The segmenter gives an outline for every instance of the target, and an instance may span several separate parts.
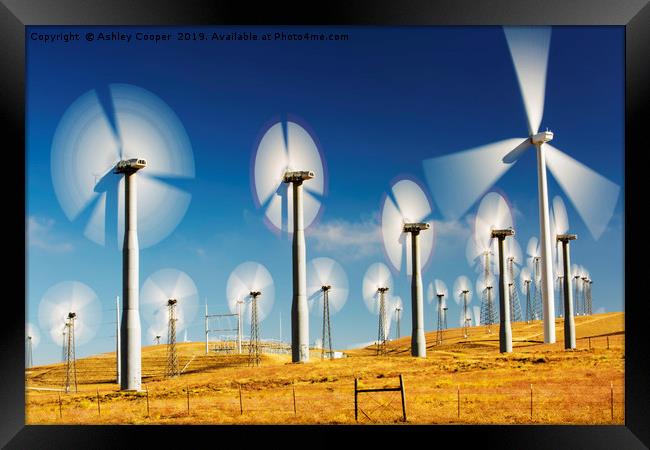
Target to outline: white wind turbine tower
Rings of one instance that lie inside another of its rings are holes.
[[[250,325],[249,346],[249,362],[253,365],[259,365],[261,356],[260,341],[261,337],[260,330],[260,324],[268,315],[272,308],[275,296],[275,291],[272,276],[265,266],[257,262],[247,261],[237,266],[230,275],[227,282],[226,293],[229,310],[233,314],[237,314],[241,324],[244,320]],[[241,343],[241,335],[237,339]],[[242,327],[240,325],[239,329],[241,334]]]
[[[76,281],[63,281],[52,286],[44,294],[39,305],[39,322],[42,329],[49,331],[51,340],[64,348],[64,360],[67,364],[65,386],[66,392],[68,392],[72,378],[76,379],[76,368],[75,359],[76,347],[90,341],[95,335],[101,323],[102,309],[97,296],[91,288],[83,283]]]
[[[364,276],[362,286],[362,293],[365,304],[368,310],[372,313],[378,315],[378,335],[377,344],[378,354],[386,354],[386,342],[388,338],[389,326],[389,316],[387,312],[389,299],[389,292],[392,287],[392,277],[390,271],[387,266],[382,263],[373,263],[367,270]]]
[[[348,279],[341,265],[333,259],[325,257],[319,257],[310,261],[308,265],[308,277],[307,290],[309,307],[313,314],[322,317],[322,346],[321,359],[331,359],[333,355],[330,315],[337,313],[344,305],[348,296]]]
[[[170,268],[164,268],[153,273],[143,283],[141,295],[142,301],[142,315],[150,325],[149,329],[156,341],[160,341],[160,336],[167,335],[168,351],[172,351],[171,360],[175,360],[175,350],[176,334],[187,329],[197,315],[199,307],[199,297],[196,285],[189,275],[176,269]],[[171,309],[174,311],[173,324],[174,336],[171,335],[169,326],[171,321],[169,315]],[[170,373],[177,374],[177,368],[174,364]],[[173,301],[173,307],[170,309],[170,301]]]
[[[293,234],[292,251],[293,291],[291,322],[292,344],[292,362],[307,362],[309,358],[309,325],[306,278],[306,251],[304,231],[315,220],[320,209],[321,199],[325,189],[325,179],[322,160],[318,147],[309,132],[295,122],[276,122],[266,131],[257,148],[253,171],[255,199],[258,205],[264,209],[268,222],[277,230]]]
[[[525,150],[532,146],[536,149],[537,161],[539,211],[541,245],[541,289],[543,297],[544,343],[555,343],[555,319],[551,253],[552,243],[549,219],[548,196],[546,167],[548,167],[556,180],[573,204],[595,239],[600,237],[613,214],[620,190],[619,186],[549,144],[554,134],[549,131],[539,132],[544,108],[546,77],[551,31],[551,27],[503,27],[517,76],[528,120],[528,137],[511,138],[466,151],[427,160],[423,162],[431,192],[443,215],[448,219],[460,218],[481,195],[512,167]],[[451,184],[456,189],[448,189]]]
[[[569,245],[571,240],[577,239],[577,234],[568,234],[569,228],[569,224],[567,212],[562,199],[557,195],[553,200],[552,221],[554,230],[554,236],[556,243],[556,252],[559,260],[560,251],[557,246],[561,244],[563,284],[560,288],[563,290],[564,312],[564,335],[565,349],[576,349],[576,342],[575,327],[573,309],[573,301],[571,289],[571,282],[570,249]]]
[[[33,365],[33,350],[38,347],[40,340],[40,334],[36,326],[28,322],[25,329],[26,347],[26,368],[31,368]]]
[[[114,246],[113,235],[123,252],[123,302],[121,326],[121,390],[139,391],[141,387],[141,330],[139,310],[139,250],[158,243],[172,232],[185,214],[191,198],[189,193],[177,186],[194,177],[194,163],[190,141],[179,119],[166,103],[149,91],[129,84],[110,84],[106,90],[92,90],[83,94],[69,106],[60,120],[52,142],[51,165],[52,180],[58,200],[67,217],[71,220],[85,223],[84,235],[100,245],[105,245],[107,236],[111,237],[110,244]]]
[[[506,237],[514,235],[513,220],[509,205],[501,195],[495,192],[490,192],[483,197],[480,203],[475,220],[474,233],[476,242],[483,242],[484,247],[491,248],[496,240],[498,245],[497,249],[499,281],[499,324],[500,352],[512,352],[512,346],[509,291],[507,286],[508,278],[505,257],[504,241]],[[485,289],[491,291],[489,287],[486,280]]]
[[[395,270],[400,272],[404,253],[406,254],[406,274],[411,277],[411,298],[412,320],[411,355],[418,357],[426,357],[426,342],[424,332],[423,291],[421,272],[421,265],[426,265],[431,256],[433,248],[433,230],[429,231],[430,223],[423,222],[432,214],[431,205],[424,191],[413,181],[406,179],[401,179],[393,184],[390,194],[385,197],[382,208],[381,217],[382,225],[381,229],[384,247],[391,263]]]
[[[572,264],[571,269],[571,279],[573,283],[574,292],[574,296],[576,304],[575,311],[575,316],[582,315],[582,309],[583,311],[582,302],[582,291],[584,284],[582,280],[583,269],[581,265],[576,264]]]
[[[463,329],[463,334],[464,338],[468,338],[469,334],[468,331],[471,321],[471,315],[468,306],[471,301],[472,297],[471,284],[469,278],[463,275],[457,278],[454,284],[453,296],[457,304],[462,305],[462,308],[460,314],[460,324]]]

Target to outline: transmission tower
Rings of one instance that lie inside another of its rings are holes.
[[[322,339],[322,344],[321,359],[332,358],[332,353],[331,330],[330,323],[329,306],[328,293],[331,288],[331,285],[325,285],[321,288],[323,292],[323,316]]]
[[[251,327],[249,347],[249,366],[259,366],[261,361],[260,348],[260,342],[259,327],[257,307],[257,297],[262,293],[258,291],[250,291],[251,301]]]
[[[437,324],[436,341],[436,345],[441,345],[443,341],[443,326],[445,321],[444,318],[445,313],[444,313],[442,304],[444,295],[445,294],[439,293],[435,295],[438,297],[438,305]]]
[[[378,332],[377,351],[377,355],[382,355],[382,356],[387,354],[387,337],[386,335],[387,321],[385,303],[385,293],[390,289],[387,287],[378,287],[379,297],[379,325]]]
[[[75,345],[74,322],[76,317],[76,313],[70,312],[67,317],[65,326],[67,330],[67,339],[65,342],[66,351],[65,366],[66,366],[64,383],[64,389],[66,393],[70,391],[74,384],[74,391],[77,392],[77,377],[76,366]]]
[[[176,311],[177,299],[169,299],[167,303],[168,309],[168,334],[167,357],[166,377],[174,377],[179,375],[179,364],[176,343],[176,324],[177,320],[176,315]]]
[[[27,356],[26,366],[27,368],[31,368],[33,363],[32,358],[32,336],[27,336],[26,343],[26,358]]]
[[[514,282],[515,278],[514,273],[514,257],[508,257],[507,261],[508,265],[509,282],[508,284],[510,305],[511,321],[514,322],[518,322],[522,320],[521,305],[519,300],[517,291],[516,286]]]

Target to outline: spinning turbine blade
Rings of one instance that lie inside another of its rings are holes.
[[[549,144],[546,144],[546,162],[549,169],[570,200],[585,223],[595,240],[600,238],[613,214],[619,195],[620,187],[614,183]]]
[[[324,298],[322,288],[324,286],[330,286],[328,293],[328,301],[330,314],[334,314],[342,308],[348,297],[348,279],[341,265],[331,258],[321,257],[309,261],[307,273],[308,274],[307,291],[310,311],[317,315],[322,315]]]
[[[381,263],[373,263],[367,270],[364,276],[362,290],[363,298],[367,308],[372,314],[379,314],[379,300],[378,288],[385,287],[392,289],[392,277],[390,271],[387,266]]]
[[[289,121],[286,124],[286,139],[283,129],[283,123],[279,122],[272,125],[266,132],[260,141],[256,151],[252,174],[254,178],[254,193],[257,203],[263,208],[268,221],[274,228],[283,232],[293,233],[293,190],[290,184],[284,183],[283,179],[286,171],[313,171],[314,177],[303,184],[303,219],[305,229],[309,227],[317,218],[325,188],[325,179],[324,168],[320,152],[314,140],[306,130],[296,123]]]
[[[567,212],[563,201],[560,196],[555,196],[553,200],[552,210],[553,214],[552,214],[554,226],[555,227],[551,228],[555,230],[556,235],[561,234],[566,234],[569,229],[569,224]]]
[[[27,324],[26,322],[25,335],[26,337],[29,336],[31,337],[31,341],[32,349],[35,349],[38,345],[40,341],[40,334],[36,326],[28,322]]]
[[[445,299],[448,297],[448,290],[446,285],[442,280],[436,279],[434,283],[435,283],[435,291],[436,295],[441,294],[443,295]]]
[[[503,27],[510,52],[515,68],[519,85],[527,114],[530,136],[538,132],[543,116],[548,57],[551,34],[551,27],[536,26],[534,27]]]
[[[454,290],[453,295],[455,300],[457,304],[462,304],[465,298],[462,291],[466,290],[468,291],[466,295],[468,305],[470,303],[472,296],[471,283],[468,277],[462,275],[457,278],[454,284]]]
[[[449,220],[454,220],[463,216],[482,194],[490,188],[513,165],[502,161],[506,156],[519,146],[530,140],[522,137],[508,139],[467,150],[435,158],[423,160],[424,171],[431,195],[444,217]]]
[[[75,340],[77,344],[82,345],[92,339],[101,324],[101,306],[95,292],[85,284],[75,281],[65,281],[57,284],[48,289],[44,295],[39,306],[39,322],[42,328],[49,331],[53,341],[60,344],[68,313],[76,313],[75,326]]]
[[[84,236],[103,246],[107,232],[106,221],[123,218],[124,196],[123,178],[113,173],[116,163],[123,158],[139,158],[147,160],[146,177],[163,178],[193,178],[195,173],[191,144],[180,120],[162,100],[147,90],[127,84],[110,84],[108,94],[109,98],[100,100],[96,90],[85,93],[69,106],[61,118],[53,139],[51,155],[51,173],[57,199],[69,220],[76,220],[86,208],[92,207],[85,225]],[[138,191],[139,203],[139,238],[141,248],[155,244],[171,233],[185,214],[190,196],[171,187],[149,191],[145,181]],[[122,219],[118,224],[119,229],[124,226]]]
[[[259,321],[264,320],[272,309],[275,293],[273,281],[272,277],[266,267],[256,262],[251,261],[247,261],[236,267],[228,278],[226,289],[227,301],[230,312],[234,314],[238,313],[238,301],[242,301],[241,308],[242,317],[249,323],[251,322],[251,292],[261,292],[261,294],[257,299],[257,312]]]
[[[176,326],[177,332],[181,331],[191,323],[198,311],[198,292],[193,280],[185,273],[174,269],[169,268],[159,270],[148,277],[143,284],[140,296],[142,315],[151,326],[161,326],[161,323],[166,328],[168,320],[168,300],[177,299],[176,310],[177,321]]]
[[[381,230],[385,249],[391,263],[396,268],[400,269],[403,256],[403,250],[405,239],[403,231],[403,223],[402,216],[391,198],[387,196],[382,209]]]

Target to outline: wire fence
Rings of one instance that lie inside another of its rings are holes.
[[[281,386],[261,386],[232,383],[226,387],[193,386],[189,385],[173,389],[145,386],[143,392],[127,393],[94,389],[76,393],[46,392],[28,391],[26,414],[27,423],[217,423],[403,423],[402,404],[399,392],[378,392],[366,393],[358,398],[358,406],[361,411],[355,421],[355,389],[353,380],[338,381],[329,383],[287,383]],[[422,387],[413,378],[411,383],[405,378],[405,406],[408,423],[474,423],[497,424],[555,423],[624,424],[624,385],[611,382],[605,385],[525,384],[500,388],[473,387],[460,385],[436,388]]]

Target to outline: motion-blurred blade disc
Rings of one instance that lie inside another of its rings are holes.
[[[395,320],[396,321],[398,316],[397,315],[397,310],[403,311],[403,303],[401,297],[397,296],[393,296],[390,300],[389,305],[389,321]]]
[[[553,200],[553,218],[555,229],[556,234],[566,234],[569,229],[569,224],[567,212],[563,201],[561,197],[555,196]]]
[[[473,306],[472,309],[473,310],[474,326],[479,326],[480,324],[480,307],[478,306]]]
[[[36,326],[31,323],[27,322],[29,323],[26,323],[25,332],[25,337],[31,337],[31,343],[32,349],[38,348],[37,347],[40,341],[40,334]]]
[[[143,284],[140,296],[141,309],[143,317],[151,326],[165,324],[169,321],[168,302],[171,298],[177,300],[175,309],[177,321],[175,331],[180,332],[192,323],[198,311],[198,291],[192,279],[185,273],[175,269],[168,268],[159,270],[148,277]]]
[[[404,223],[420,223],[427,219],[431,212],[431,206],[423,190],[412,180],[403,179],[396,182],[391,189],[395,202],[388,195],[385,199],[382,214],[382,235],[385,249],[393,266],[397,271],[401,270],[402,255],[406,252],[406,273],[410,276],[412,272],[411,252],[411,237],[409,233],[404,233],[403,228]],[[426,265],[431,255],[433,247],[433,227],[419,234],[420,263],[422,266]]]
[[[423,160],[423,166],[430,193],[443,216],[449,220],[454,220],[463,216],[482,194],[490,188],[513,164],[504,163],[503,158],[529,138],[511,138],[471,149],[435,158]]]
[[[364,301],[369,311],[374,314],[378,314],[379,310],[379,297],[378,288],[385,287],[392,289],[392,277],[390,271],[387,266],[382,263],[373,263],[367,270],[364,276],[362,290]],[[386,295],[390,295],[388,292]]]
[[[336,261],[330,258],[322,257],[313,259],[309,262],[307,270],[308,278],[307,288],[310,311],[316,314],[322,314],[323,310],[323,299],[324,301],[322,286],[330,286],[328,293],[328,301],[330,314],[334,314],[341,309],[348,297],[348,281],[344,270]]]
[[[436,295],[442,294],[446,299],[448,296],[448,290],[446,285],[442,280],[436,279],[434,283],[435,283],[435,290]]]
[[[434,285],[432,282],[430,282],[427,287],[427,300],[430,305],[435,297],[436,299]]]
[[[88,222],[84,228],[84,236],[103,246],[106,241],[106,221],[118,217],[123,220],[117,224],[123,228],[124,188],[122,183],[124,176],[112,173],[116,163],[123,158],[139,158],[147,160],[147,165],[136,178],[157,177],[162,184],[167,179],[194,178],[194,163],[190,141],[178,117],[162,100],[147,90],[127,84],[111,84],[109,98],[101,101],[96,91],[90,91],[78,98],[66,111],[60,121],[52,143],[51,164],[52,179],[59,202],[70,220],[74,220],[91,204],[93,209],[86,215]],[[190,195],[183,192],[183,199],[174,197],[172,188],[156,193],[149,193],[145,182],[138,190],[138,228],[140,248],[145,248],[158,242],[171,233],[185,214]]]
[[[527,114],[530,136],[538,132],[543,116],[548,57],[551,34],[551,28],[538,26],[532,27],[503,27],[510,52],[515,68],[519,85]]]
[[[392,265],[399,271],[401,268],[402,259],[404,251],[406,237],[403,232],[403,220],[399,211],[390,197],[386,196],[382,210],[381,224],[382,240],[387,254]]]
[[[44,295],[39,306],[39,321],[42,328],[49,331],[53,341],[57,343],[62,343],[59,337],[65,328],[67,316],[72,312],[77,315],[74,322],[75,330],[75,343],[81,346],[93,338],[101,324],[101,306],[96,294],[91,288],[81,282],[73,281],[65,281],[57,284],[48,289]]]
[[[479,206],[475,221],[475,239],[482,247],[484,251],[488,250],[493,244],[492,231],[496,229],[502,229],[511,228],[513,225],[512,215],[509,206],[504,198],[499,194],[495,192],[490,192],[483,197]]]
[[[238,301],[241,301],[241,313],[243,318],[249,323],[251,322],[251,299],[250,292],[261,292],[261,294],[257,299],[257,304],[258,320],[261,321],[265,319],[272,309],[275,295],[273,280],[271,275],[264,265],[249,260],[236,267],[228,278],[226,290],[227,300],[230,312],[234,314],[238,313]]]
[[[320,152],[314,140],[306,130],[295,122],[287,121],[286,126],[286,136],[281,122],[276,123],[270,127],[262,138],[256,152],[253,171],[256,202],[264,208],[265,214],[269,222],[275,229],[289,233],[293,233],[293,190],[291,185],[283,182],[283,178],[286,171],[314,171],[314,177],[303,183],[303,219],[304,227],[308,228],[317,218],[325,188],[325,177],[324,168]]]
[[[463,291],[467,290],[468,291],[466,295],[468,305],[471,300],[472,296],[471,282],[467,276],[461,275],[456,280],[454,284],[454,291],[453,293],[454,299],[458,304],[462,304],[465,298]]]
[[[620,190],[619,186],[549,144],[545,144],[547,166],[574,206],[585,223],[595,240],[600,238],[612,216],[617,202]]]

